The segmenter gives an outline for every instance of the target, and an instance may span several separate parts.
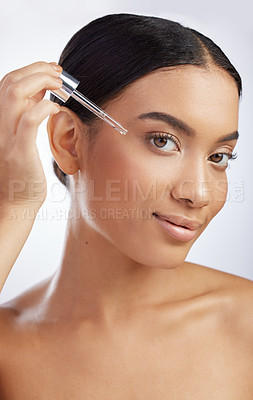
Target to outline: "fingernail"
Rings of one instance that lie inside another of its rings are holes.
[[[55,82],[61,85],[62,85],[62,79],[58,78],[54,78]]]
[[[51,64],[55,71],[56,70],[58,72],[62,71],[62,67],[59,65],[55,63],[53,64]]]

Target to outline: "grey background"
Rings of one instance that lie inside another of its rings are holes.
[[[217,0],[210,2],[184,0],[173,2],[167,0],[145,1],[137,0],[119,1],[114,0],[87,2],[82,0],[62,1],[43,0],[43,2],[21,1],[15,0],[2,3],[0,18],[0,31],[1,53],[0,78],[10,71],[36,61],[57,61],[63,48],[72,35],[89,21],[106,14],[124,12],[158,16],[176,20],[184,25],[194,28],[213,39],[223,50],[241,74],[243,81],[243,94],[240,106],[240,115],[239,126],[240,138],[236,149],[239,158],[232,162],[228,173],[229,189],[227,201],[223,209],[214,219],[190,251],[187,260],[253,280],[252,245],[253,205],[253,184],[252,180],[253,166],[253,124],[252,120],[253,86],[252,70],[253,58],[252,44],[253,36],[252,9],[249,1],[234,2]],[[30,286],[51,274],[57,267],[61,259],[69,200],[66,191],[53,174],[45,120],[39,128],[37,143],[48,181],[48,196],[39,213],[30,235],[12,270],[0,296],[1,303],[15,296]]]

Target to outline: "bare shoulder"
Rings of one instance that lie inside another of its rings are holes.
[[[15,305],[10,302],[3,304],[0,308],[0,345],[1,349],[0,354],[0,366],[3,367],[5,360],[12,356],[11,349],[11,343],[15,342],[15,321],[17,321],[19,312]]]
[[[193,263],[186,263],[196,271],[196,275],[205,282],[205,290],[216,301],[217,307],[224,307],[220,314],[223,316],[228,332],[236,338],[242,341],[251,353],[253,361],[253,281],[236,275]]]
[[[253,290],[253,281],[240,276],[236,275],[213,268],[189,262],[185,262],[185,268],[190,268],[194,273],[203,279],[204,284],[205,284],[207,289],[212,289],[218,291],[230,291],[235,295],[243,294],[245,289],[249,295]]]
[[[8,336],[10,332],[9,329],[12,326],[13,320],[14,322],[18,314],[18,311],[16,307],[15,309],[15,305],[10,302],[8,302],[0,306],[0,339],[1,343],[4,338]]]
[[[13,347],[13,343],[17,343],[25,334],[26,336],[27,327],[32,327],[32,323],[36,318],[36,314],[35,310],[39,305],[49,281],[48,279],[35,285],[16,297],[9,301],[0,305],[0,344],[1,348],[0,355],[0,362],[5,356],[9,357]]]

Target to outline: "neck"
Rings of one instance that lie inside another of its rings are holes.
[[[90,318],[98,320],[112,320],[130,313],[137,313],[144,308],[156,306],[165,302],[174,302],[187,295],[188,284],[185,278],[186,263],[166,269],[144,265],[137,262],[121,252],[103,236],[92,228],[83,220],[77,222],[70,219],[67,226],[65,244],[61,265],[51,280],[48,291],[47,302],[52,313],[58,316],[60,315],[67,318]]]

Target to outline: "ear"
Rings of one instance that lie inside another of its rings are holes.
[[[72,111],[65,107],[61,107],[60,112],[56,114],[50,116],[47,123],[47,128],[49,140],[50,147],[54,158],[57,163],[63,172],[69,175],[75,174],[79,169],[78,140],[80,134],[79,132],[76,114],[72,112]]]

